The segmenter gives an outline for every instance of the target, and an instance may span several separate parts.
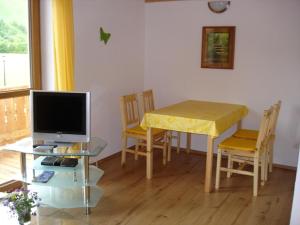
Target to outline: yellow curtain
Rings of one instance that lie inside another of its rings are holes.
[[[72,0],[52,0],[52,9],[53,25],[54,53],[55,75],[55,86],[56,90],[61,91],[70,91],[74,89],[74,43],[73,12],[73,7]]]

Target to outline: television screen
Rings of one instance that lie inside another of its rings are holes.
[[[88,92],[59,92],[37,91],[31,91],[32,117],[32,129],[34,138],[57,141],[66,142],[88,141],[89,137],[90,121],[90,100]]]

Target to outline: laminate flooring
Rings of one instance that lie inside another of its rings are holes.
[[[204,192],[205,159],[205,155],[192,154],[188,155],[184,152],[178,154],[172,151],[172,161],[165,166],[162,165],[162,151],[156,151],[154,155],[154,175],[152,180],[147,180],[145,176],[145,157],[140,157],[136,162],[131,154],[127,154],[127,162],[125,168],[120,166],[120,155],[115,156],[100,163],[99,167],[106,172],[98,184],[104,191],[104,195],[90,215],[86,216],[83,209],[67,209],[39,208],[37,216],[32,217],[31,224],[52,225],[84,225],[88,224],[95,225],[285,225],[289,224],[295,178],[295,171],[274,168],[265,186],[259,188],[258,197],[252,197],[252,177],[234,174],[231,178],[226,178],[226,174],[222,173],[220,190],[209,194]]]

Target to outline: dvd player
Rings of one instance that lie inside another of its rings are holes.
[[[78,163],[78,159],[74,158],[66,158],[54,156],[47,156],[41,161],[41,165],[48,166],[54,166],[71,167],[75,167]]]

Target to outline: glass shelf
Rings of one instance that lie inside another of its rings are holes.
[[[35,185],[33,184],[28,186],[29,190],[33,191],[38,193],[38,197],[41,198],[41,206],[47,207],[48,206],[56,208],[74,208],[87,207],[84,201],[84,188],[59,188],[55,187]],[[99,201],[103,194],[103,190],[99,187],[90,187],[90,198],[89,207],[96,207]]]
[[[47,151],[41,150],[35,150],[33,147],[34,142],[32,138],[30,136],[29,138],[25,138],[12,144],[4,145],[3,150],[11,151],[15,151],[23,153],[30,154],[46,156],[96,156],[101,153],[106,146],[108,144],[103,139],[96,137],[92,137],[89,143],[75,143],[74,142],[72,146],[66,146],[65,144],[61,144],[61,148],[59,143],[54,143],[58,145],[58,148],[54,148],[54,150],[53,151],[45,150]]]
[[[37,192],[39,197],[42,199],[41,204],[46,206],[58,208],[69,208],[86,207],[86,214],[90,214],[89,207],[95,207],[102,196],[102,189],[96,186],[99,179],[103,176],[104,171],[94,166],[88,165],[89,157],[94,157],[101,153],[107,144],[105,141],[100,138],[91,138],[91,141],[87,143],[73,143],[69,145],[57,143],[58,147],[51,150],[37,150],[33,148],[33,143],[36,144],[31,138],[25,138],[15,143],[4,146],[2,150],[21,152],[21,174],[22,178],[20,180],[27,183],[30,190]],[[78,160],[78,164],[74,167],[44,166],[40,163],[46,156],[77,156],[82,157]],[[46,183],[32,182],[34,173],[36,177],[45,170],[56,172],[51,179]],[[31,154],[41,156],[34,160],[31,170],[26,165],[26,154]],[[84,200],[84,199],[85,192],[90,198],[88,206]],[[85,183],[84,176],[85,171],[89,176],[88,183]],[[40,141],[39,144],[43,144]]]
[[[85,184],[81,170],[74,173],[74,171],[62,172],[55,172],[55,173],[51,179],[46,183],[36,182],[33,181],[33,175],[28,176],[25,180],[23,179],[19,176],[14,178],[16,180],[22,181],[28,184],[31,184],[43,186],[50,186],[64,188],[72,187],[76,186],[77,187],[92,186],[96,186],[98,182],[103,175],[104,171],[94,166],[90,166],[89,169],[89,183]],[[36,171],[36,176],[37,176],[41,173],[37,172]]]
[[[28,183],[26,184],[32,184],[44,186],[48,186],[61,187],[61,188],[77,186],[78,187],[82,187],[86,185],[83,178],[82,165],[82,161],[79,159],[77,167],[70,167],[48,166],[44,166],[39,163],[46,157],[41,156],[34,161],[33,165],[33,169],[35,169],[35,176],[38,176],[41,172],[46,170],[49,171],[54,171],[55,173],[51,179],[46,183],[37,182],[33,182],[33,174],[32,170],[27,170],[27,177],[25,180],[19,175],[13,179],[18,180]],[[98,182],[105,172],[95,166],[91,165],[89,167],[89,182],[86,186],[96,186]]]

